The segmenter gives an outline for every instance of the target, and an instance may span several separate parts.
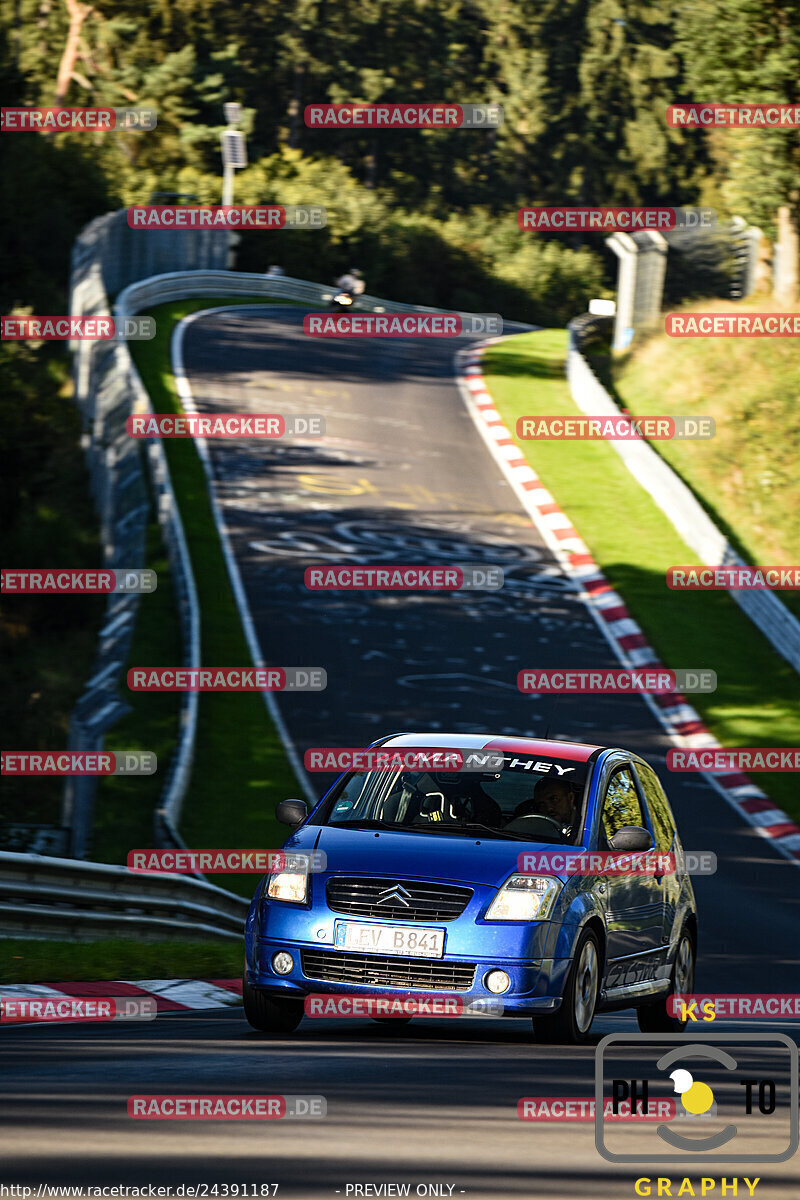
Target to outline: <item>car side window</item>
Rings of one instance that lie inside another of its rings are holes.
[[[601,818],[601,830],[606,842],[620,829],[625,826],[646,826],[640,799],[630,769],[622,768],[615,771],[608,783]]]
[[[647,765],[637,763],[635,768],[644,792],[651,817],[657,851],[669,852],[675,836],[675,823],[664,792],[655,771]]]

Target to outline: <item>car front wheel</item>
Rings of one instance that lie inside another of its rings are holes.
[[[593,931],[587,930],[580,938],[567,979],[560,1008],[556,1013],[533,1017],[534,1033],[538,1041],[549,1043],[580,1043],[587,1039],[593,1019],[600,987],[600,955],[598,939]]]
[[[289,1033],[294,1031],[300,1023],[304,1012],[302,1000],[275,997],[252,987],[249,983],[245,974],[243,981],[243,1004],[245,1017],[251,1026],[258,1031],[269,1033]]]
[[[684,995],[691,994],[694,986],[695,956],[694,942],[689,932],[684,930],[680,938],[670,979],[670,987],[668,995],[637,1009],[637,1019],[640,1031],[645,1033],[682,1032],[686,1026],[687,1020],[672,1016],[668,1006],[669,995]]]

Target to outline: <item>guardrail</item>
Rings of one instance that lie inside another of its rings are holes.
[[[105,565],[135,567],[143,565],[144,537],[148,509],[139,446],[124,434],[127,415],[153,412],[150,399],[124,342],[109,351],[99,343],[74,343],[76,398],[85,418],[87,456],[103,527]],[[329,304],[336,288],[292,277],[211,269],[171,271],[127,284],[118,295],[112,314],[119,320],[170,301],[196,297],[287,299],[315,305]],[[133,618],[140,596],[127,597],[110,600],[106,628],[116,631],[114,641],[101,641],[101,652],[86,691],[73,715],[71,749],[101,749],[104,732],[128,710],[117,693],[134,626]],[[158,517],[167,547],[181,615],[183,667],[199,667],[201,617],[189,553],[162,443],[157,439],[145,439],[143,445]],[[193,763],[199,693],[181,693],[180,734],[153,820],[157,845],[183,846],[178,828]],[[113,248],[124,231],[116,220],[93,222],[77,242],[73,253],[72,315],[109,313],[104,268],[91,256]],[[70,781],[65,792],[64,824],[72,827],[72,854],[83,857],[89,842],[95,780],[87,776]],[[435,308],[404,304],[364,294],[358,297],[358,309],[374,312],[442,312]]]
[[[289,299],[313,304],[330,302],[337,289],[333,285],[328,286],[287,276],[217,270],[194,270],[165,273],[131,284],[120,293],[114,312],[121,317],[132,315],[154,305],[191,297],[218,296],[230,297],[245,296]],[[395,312],[440,312],[444,310],[400,303],[363,294],[358,297],[358,310]]]
[[[636,480],[651,496],[689,548],[708,566],[741,566],[746,564],[716,526],[689,488],[645,439],[634,439],[627,441],[611,441],[612,445]],[[771,644],[796,671],[800,672],[800,623],[773,591],[729,591],[730,595]],[[600,328],[581,317],[570,322],[567,376],[573,398],[580,409],[588,415],[619,416],[619,407],[597,378],[579,350],[586,328]]]
[[[315,305],[329,303],[336,288],[293,277],[213,270],[170,272],[130,284],[120,294],[114,307],[114,317],[121,320],[163,303],[194,297],[217,297],[234,298],[242,296],[270,299],[288,299]],[[159,844],[181,844],[177,830],[191,772],[199,693],[182,693],[181,736],[156,816],[156,839]],[[199,666],[200,652],[199,639],[200,617],[193,577],[162,443],[155,438],[145,441],[153,479],[162,490],[162,499],[170,518],[165,527],[174,539],[181,564],[178,577],[185,585],[185,626],[189,657],[185,665]],[[148,395],[126,349],[126,372],[130,381],[131,403],[130,412],[139,414],[153,411]],[[399,303],[363,294],[358,299],[358,309],[383,312],[439,312],[443,310]]]
[[[149,940],[180,940],[241,939],[249,901],[206,882],[173,874],[140,874],[125,867],[44,856],[0,852],[0,924],[6,937],[90,940],[105,936],[135,936]]]

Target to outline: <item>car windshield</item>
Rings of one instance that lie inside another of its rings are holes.
[[[358,828],[401,830],[436,835],[443,834],[561,844],[577,844],[583,825],[587,764],[574,761],[546,759],[540,757],[504,754],[503,768],[495,771],[378,771],[350,773],[339,783],[315,817],[313,823]]]

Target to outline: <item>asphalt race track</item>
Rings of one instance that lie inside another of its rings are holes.
[[[328,424],[324,440],[209,442],[218,500],[240,569],[264,658],[269,665],[323,666],[329,675],[326,692],[278,696],[279,707],[296,747],[365,745],[379,735],[406,730],[491,732],[552,737],[629,746],[653,762],[667,785],[686,849],[716,851],[718,873],[694,879],[701,921],[697,991],[795,991],[800,950],[800,871],[765,845],[703,781],[667,774],[663,760],[669,744],[641,698],[576,697],[553,703],[519,694],[515,677],[521,667],[616,666],[600,633],[504,481],[475,428],[452,378],[453,343],[437,340],[314,340],[303,337],[301,308],[272,306],[216,314],[193,322],[185,338],[185,364],[196,407],[203,412],[321,413]],[[5,1181],[68,1184],[281,1183],[278,1195],[343,1196],[352,1183],[445,1184],[440,1194],[601,1200],[634,1196],[633,1181],[640,1176],[760,1175],[757,1197],[800,1196],[800,1172],[795,1163],[757,1167],[617,1167],[597,1155],[592,1123],[532,1125],[516,1119],[516,1102],[522,1095],[592,1095],[594,1046],[556,1049],[535,1045],[526,1021],[416,1021],[397,1030],[369,1022],[305,1021],[291,1038],[269,1038],[251,1031],[237,1011],[215,1014],[165,1015],[152,1024],[4,1030],[0,1103]],[[311,593],[302,584],[305,567],[330,563],[479,564],[503,566],[507,585],[499,593]],[[134,1122],[125,1113],[129,1094],[162,1093],[299,1093],[327,1097],[327,1119],[316,1122]],[[593,1034],[637,1029],[632,1013],[598,1017]],[[331,777],[314,776],[319,791]]]

